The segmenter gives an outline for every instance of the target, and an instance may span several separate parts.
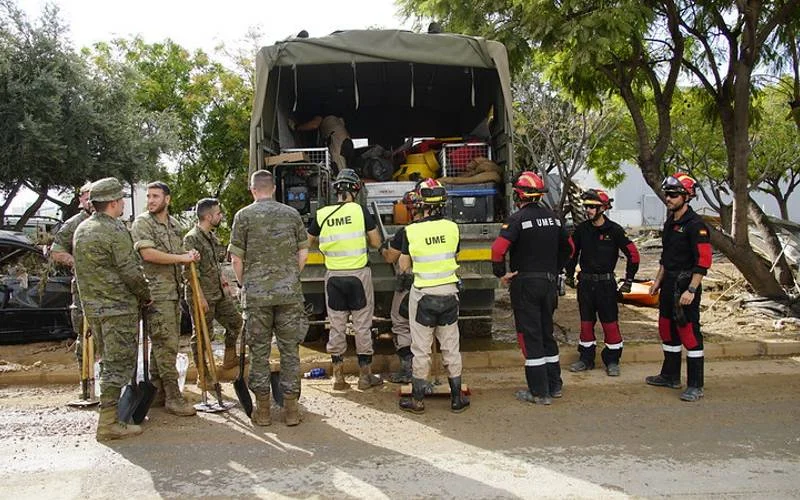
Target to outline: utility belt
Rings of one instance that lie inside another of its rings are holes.
[[[545,279],[551,282],[555,282],[557,278],[557,275],[552,273],[543,272],[519,271],[517,276],[524,278],[532,278]]]
[[[614,273],[606,273],[596,274],[580,272],[578,275],[578,281],[593,281],[597,282],[604,281],[616,281]]]

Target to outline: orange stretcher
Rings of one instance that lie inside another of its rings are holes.
[[[654,295],[650,295],[649,290],[654,281],[650,280],[648,281],[632,283],[632,288],[631,292],[622,294],[621,302],[631,304],[645,306],[658,306],[659,294]]]

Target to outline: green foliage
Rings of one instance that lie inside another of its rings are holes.
[[[76,190],[88,180],[113,175],[128,181],[135,181],[148,176],[157,169],[159,154],[170,142],[170,136],[155,132],[151,126],[158,120],[136,104],[129,81],[121,71],[100,72],[81,54],[74,51],[66,37],[66,27],[61,23],[56,9],[47,6],[38,21],[32,22],[10,1],[0,2],[0,116],[4,116],[0,123],[0,189],[7,191],[18,185],[23,184],[38,192],[42,200],[52,188],[63,191]]]

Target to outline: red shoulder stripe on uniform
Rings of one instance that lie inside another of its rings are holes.
[[[710,269],[712,262],[712,249],[710,243],[698,243],[697,246],[698,253],[697,266],[706,269]]]
[[[626,246],[630,254],[629,259],[631,263],[636,264],[640,263],[640,256],[638,250],[636,246],[633,242],[629,242]]]
[[[494,262],[503,262],[505,254],[512,243],[507,239],[501,236],[499,236],[492,245],[491,250],[492,255],[491,260]]]

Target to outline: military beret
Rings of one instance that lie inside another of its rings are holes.
[[[108,177],[95,181],[91,186],[89,199],[93,202],[114,201],[123,198],[124,196],[123,188],[120,182],[114,177]]]

